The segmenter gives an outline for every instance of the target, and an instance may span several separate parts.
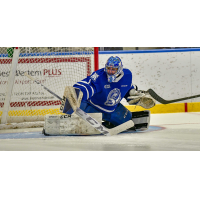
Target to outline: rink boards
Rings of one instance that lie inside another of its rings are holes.
[[[150,109],[151,113],[170,113],[189,112],[200,112],[200,102],[194,102],[190,103],[176,103],[164,105],[162,104],[158,104],[154,107]],[[19,116],[44,116],[48,114],[60,114],[59,109],[60,108],[54,108],[50,109],[42,109],[24,110],[17,110]],[[124,105],[132,112],[141,111],[146,110],[139,106]],[[12,110],[10,111],[9,112],[9,116],[15,116],[16,110]],[[2,111],[0,111],[0,116],[2,115]]]

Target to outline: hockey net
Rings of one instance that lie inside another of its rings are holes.
[[[6,123],[17,123],[26,122],[26,127],[35,126],[33,127],[41,126],[41,122],[37,125],[36,121],[43,121],[46,114],[60,114],[59,109],[61,101],[51,94],[38,84],[23,74],[26,73],[35,79],[62,98],[65,86],[70,86],[83,79],[97,69],[94,65],[94,51],[95,47],[23,47],[19,48],[19,54],[13,83],[12,87],[12,91],[10,96],[9,109],[5,110],[4,106],[6,101],[9,82],[9,75],[11,71],[13,59],[14,48],[1,48],[0,49],[0,115],[2,120],[3,111],[6,115]],[[13,128],[19,126],[15,124]],[[5,125],[5,119],[3,123]]]

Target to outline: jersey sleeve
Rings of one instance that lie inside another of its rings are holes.
[[[80,81],[73,85],[73,87],[78,88],[83,92],[83,98],[81,99],[85,100],[89,99],[96,93],[101,92],[102,88],[101,89],[99,82],[100,84],[100,79],[101,79],[100,75],[97,74],[97,72],[95,72],[90,76],[89,76],[81,81]]]
[[[135,89],[137,92],[138,88],[137,85],[134,85],[132,83],[130,88],[124,97],[127,101],[128,96],[129,97],[130,96],[129,93],[131,89]]]

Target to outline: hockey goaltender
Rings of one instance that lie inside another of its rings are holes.
[[[102,125],[109,130],[122,126],[131,120],[133,125],[126,126],[131,130],[147,130],[150,122],[150,111],[146,110],[144,111],[131,113],[127,108],[120,103],[120,102],[124,97],[130,105],[139,105],[146,109],[153,107],[156,103],[154,99],[145,91],[139,90],[137,86],[132,84],[132,72],[128,69],[124,68],[120,58],[111,56],[106,62],[105,67],[94,72],[89,76],[73,85],[75,96],[70,99],[69,96],[70,91],[65,91],[62,103],[60,110],[67,115],[55,116],[46,116],[45,121],[45,127],[43,133],[47,135],[71,135],[75,134],[88,135],[99,134],[104,132],[98,132],[97,128],[89,126],[94,124],[87,120],[89,123],[84,123],[83,113],[88,113],[88,115],[95,118],[100,124],[103,119]],[[73,114],[74,110],[83,120]],[[82,114],[77,112],[79,108],[79,111],[84,111]],[[49,125],[55,123],[53,128]],[[71,104],[77,105],[74,108]]]

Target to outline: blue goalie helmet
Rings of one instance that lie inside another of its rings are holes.
[[[117,77],[123,70],[123,67],[122,62],[120,58],[116,56],[116,57],[111,56],[110,59],[109,57],[105,65],[105,70],[107,74],[108,78],[108,82],[113,82]]]

